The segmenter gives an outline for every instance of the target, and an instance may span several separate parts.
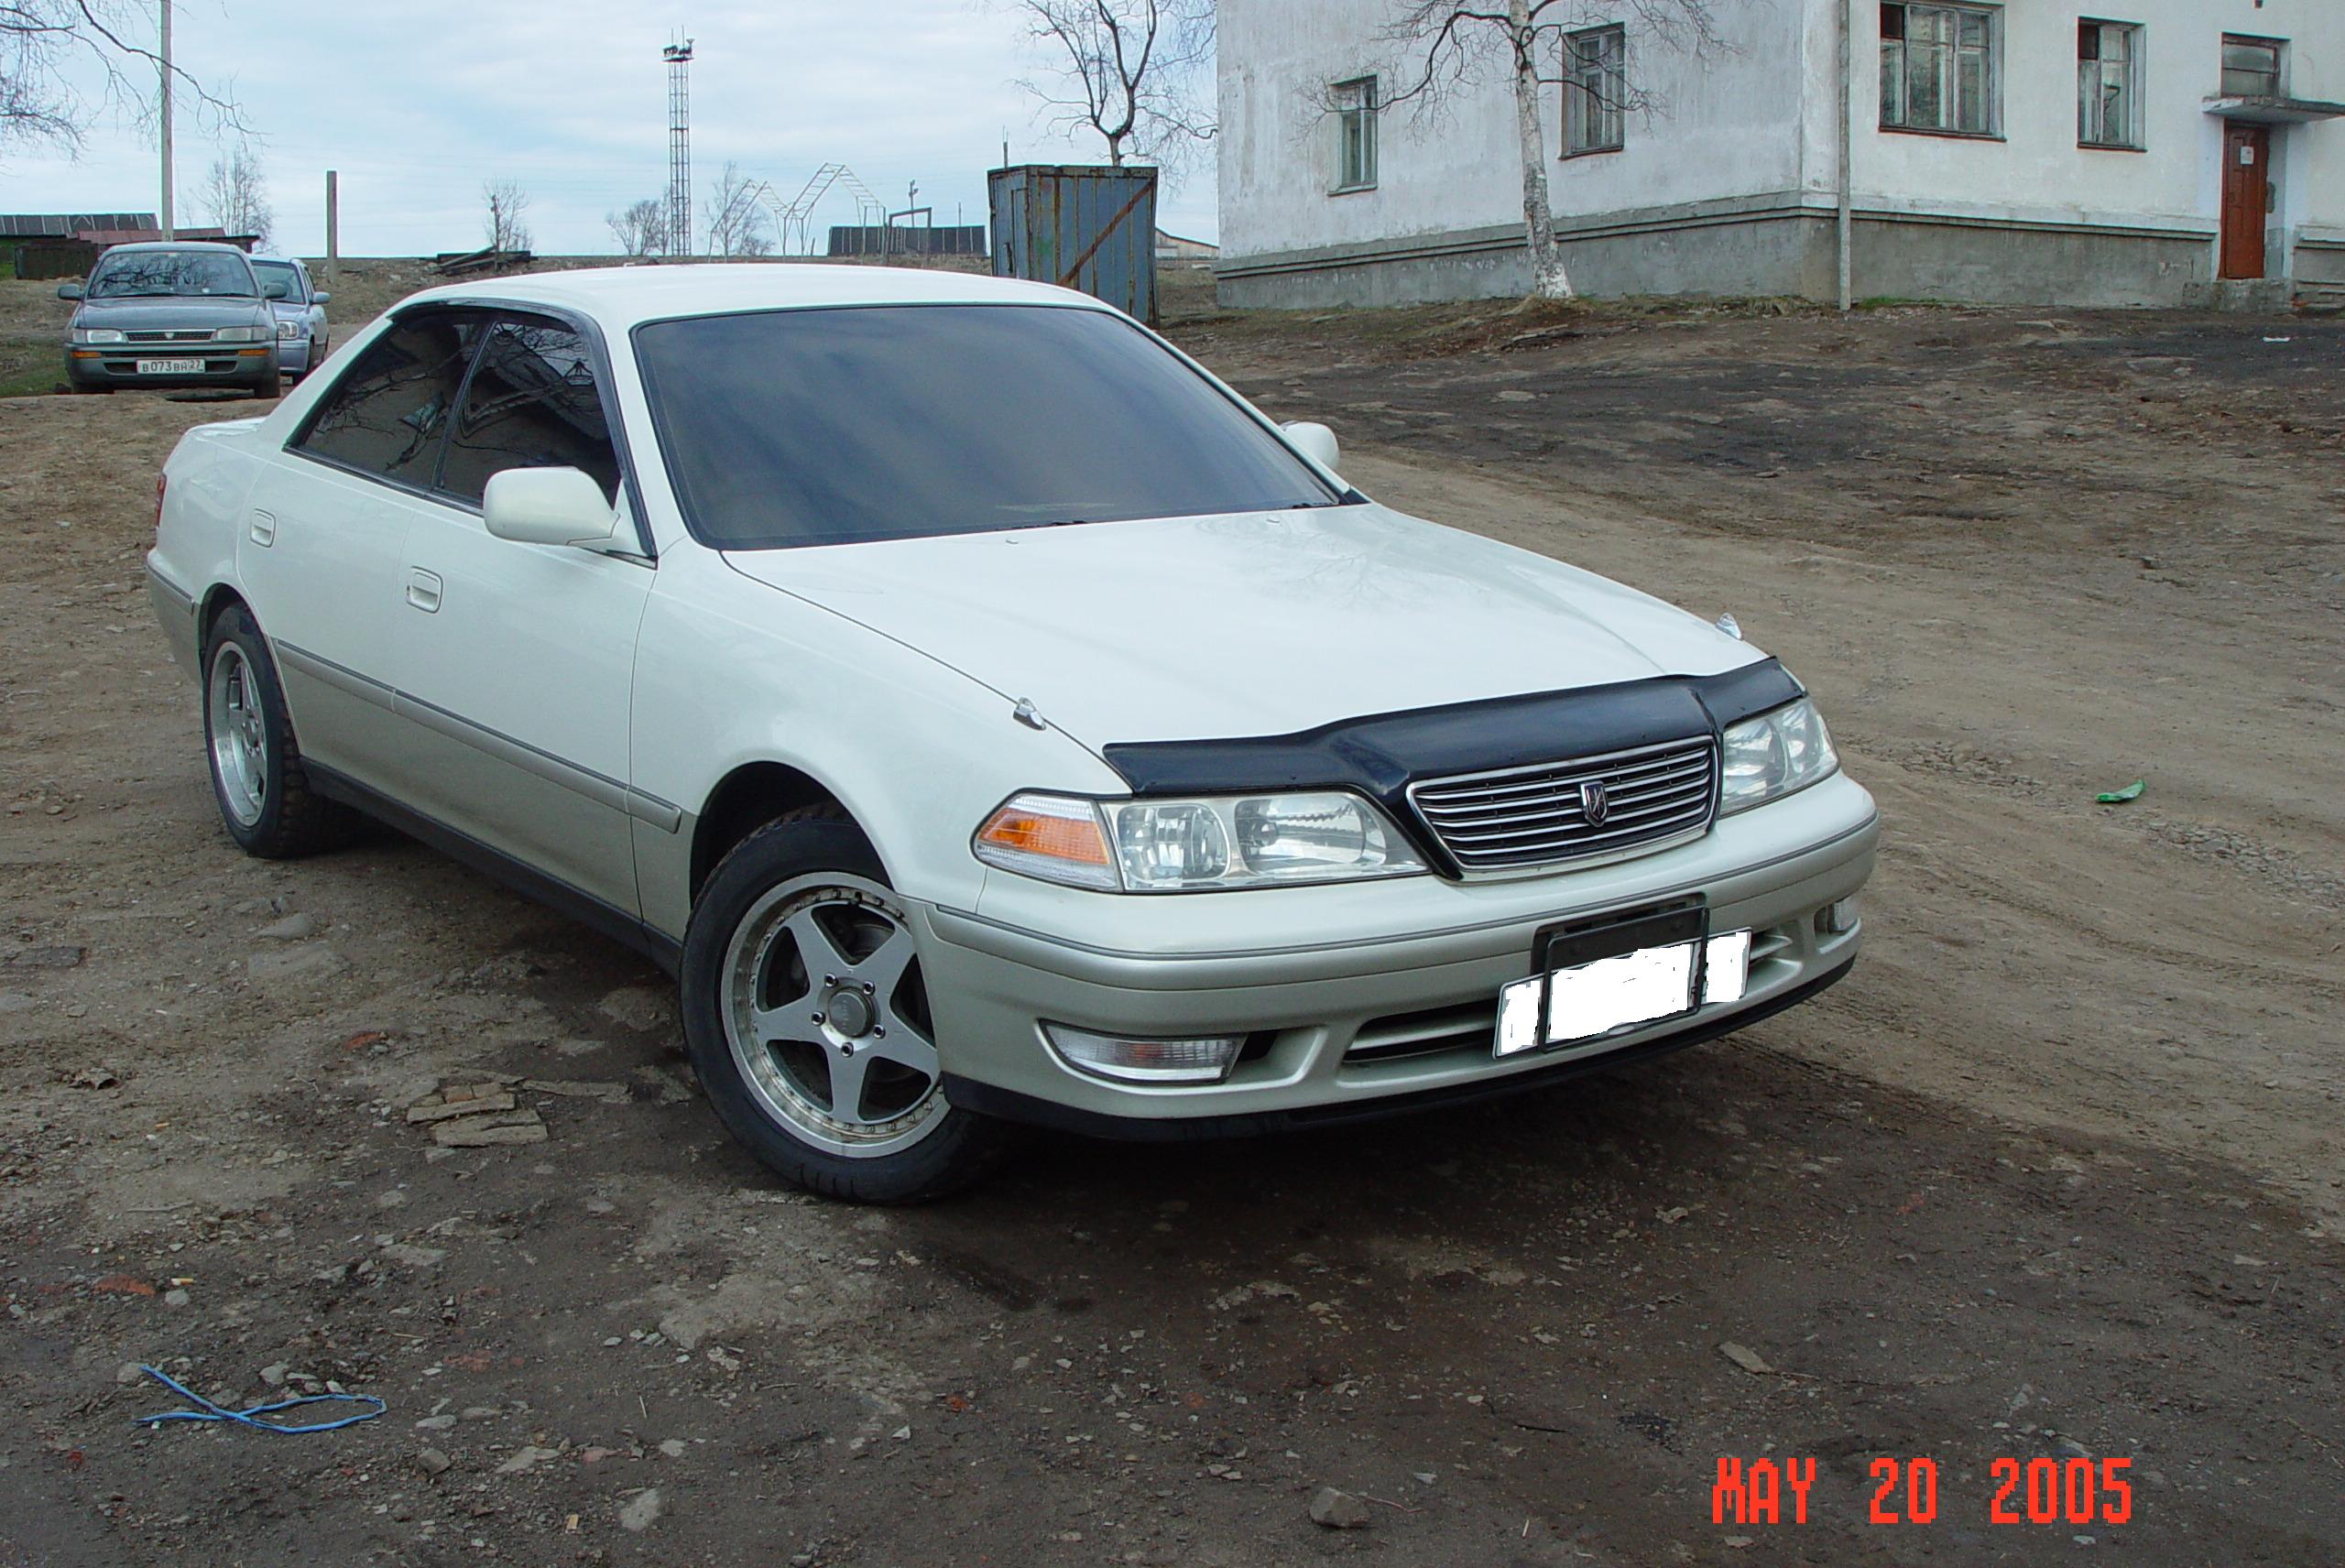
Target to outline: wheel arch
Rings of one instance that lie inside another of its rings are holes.
[[[214,583],[202,595],[196,610],[196,619],[199,651],[221,615],[232,607],[243,610],[257,627],[257,617],[254,615],[248,602],[236,588],[224,582]]]
[[[693,822],[688,884],[690,897],[695,903],[710,874],[732,848],[758,829],[786,815],[829,808],[858,831],[886,866],[886,857],[861,818],[835,789],[820,779],[794,766],[772,759],[740,763],[715,784]]]

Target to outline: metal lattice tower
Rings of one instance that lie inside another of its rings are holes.
[[[671,258],[682,258],[692,253],[692,192],[688,136],[688,70],[693,55],[693,39],[679,37],[677,41],[662,49],[662,59],[668,64],[670,141],[670,181],[667,201],[668,253]]]

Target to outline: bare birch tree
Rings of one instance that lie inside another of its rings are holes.
[[[1063,134],[1087,126],[1105,142],[1110,165],[1121,168],[1131,154],[1161,165],[1176,165],[1217,133],[1211,104],[1216,14],[1213,0],[1008,0],[1052,63],[1049,83],[1020,82],[1050,113],[1053,130]]]
[[[532,248],[532,234],[523,219],[530,204],[530,196],[515,180],[504,179],[485,183],[482,190],[488,247],[500,251],[521,251]]]
[[[154,6],[148,0],[0,0],[0,147],[41,143],[70,152],[79,151],[88,126],[108,113],[145,125],[154,119],[162,61],[147,42],[155,35]],[[181,105],[193,104],[199,122],[211,128],[245,129],[239,106],[229,97],[215,93],[174,63],[175,93]]]
[[[213,160],[200,192],[201,205],[212,223],[232,236],[254,235],[257,248],[266,248],[273,234],[273,210],[267,198],[265,177],[258,158],[246,147],[240,146],[226,157]]]
[[[758,256],[770,254],[775,245],[767,233],[768,216],[758,199],[762,186],[746,174],[730,159],[723,167],[715,189],[704,207],[709,230],[709,254],[715,256]]]
[[[643,199],[606,213],[605,223],[623,254],[638,258],[663,255],[667,247],[668,227],[664,201],[656,197]]]
[[[1411,104],[1412,114],[1436,114],[1461,92],[1478,89],[1502,75],[1511,89],[1522,174],[1523,214],[1534,298],[1570,298],[1572,290],[1555,234],[1547,173],[1548,153],[1541,107],[1542,88],[1605,94],[1598,107],[1620,113],[1657,106],[1634,71],[1634,51],[1654,46],[1699,55],[1727,47],[1716,23],[1716,0],[1506,0],[1478,5],[1459,0],[1404,0],[1377,37],[1393,57],[1392,80],[1399,85],[1383,99],[1383,110]],[[1593,82],[1567,71],[1567,34],[1577,28],[1618,21],[1624,24],[1631,55],[1616,76],[1596,71]]]

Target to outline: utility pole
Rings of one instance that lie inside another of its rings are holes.
[[[172,130],[173,113],[172,48],[172,0],[160,0],[159,83],[160,171],[159,218],[161,237],[168,241],[175,238],[173,191],[174,183]]]
[[[330,281],[338,284],[338,172],[330,169],[325,175],[326,252],[326,270]]]

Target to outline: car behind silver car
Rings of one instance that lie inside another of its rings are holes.
[[[150,243],[118,245],[104,252],[84,284],[62,283],[57,295],[76,303],[64,359],[68,383],[74,392],[110,392],[125,387],[147,388],[240,387],[267,399],[278,394],[278,326],[262,280],[244,253],[232,245],[202,243]]]

